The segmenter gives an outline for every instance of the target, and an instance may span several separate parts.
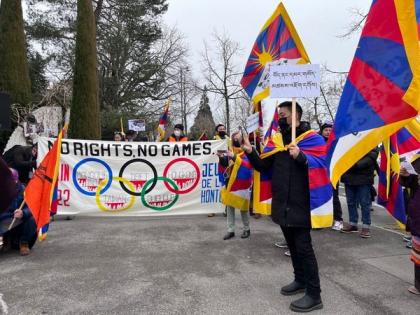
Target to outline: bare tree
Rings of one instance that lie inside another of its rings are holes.
[[[239,44],[231,39],[225,34],[219,34],[215,31],[213,34],[213,49],[209,46],[207,42],[204,42],[204,50],[202,54],[203,71],[205,76],[205,79],[209,92],[215,94],[224,103],[224,114],[226,117],[226,122],[227,132],[230,133],[231,127],[231,105],[234,100],[242,98],[241,92],[242,88],[239,83],[242,72],[239,71],[236,62],[236,58],[239,56],[241,49]]]
[[[347,76],[347,72],[335,72],[330,70],[324,65],[321,70],[321,93],[320,97],[312,98],[308,98],[303,101],[303,104],[305,108],[304,115],[304,119],[308,121],[312,124],[316,124],[320,128],[325,121],[333,121],[335,116]]]
[[[239,97],[234,100],[233,113],[233,115],[235,118],[231,127],[234,130],[240,127],[242,127],[246,128],[247,124],[247,118],[252,114],[254,107],[254,106],[250,99],[244,90],[242,90],[240,94],[238,95],[242,97]]]
[[[339,35],[338,37],[341,38],[349,38],[356,34],[358,34],[362,29],[367,18],[367,13],[362,10],[359,8],[351,8],[349,10],[352,17],[352,21],[348,26],[344,34]]]

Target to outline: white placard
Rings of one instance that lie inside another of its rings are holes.
[[[246,126],[248,134],[249,133],[251,133],[257,130],[259,126],[259,113],[254,113],[256,114],[253,114],[247,118],[247,126]]]
[[[146,127],[145,122],[144,120],[134,119],[128,121],[129,130],[138,131],[136,132],[146,131]]]
[[[270,65],[270,98],[281,98],[304,97],[316,97],[320,96],[320,65],[309,64],[307,65]]]
[[[400,160],[400,167],[405,169],[409,174],[414,175],[418,175],[411,163],[408,161],[406,157],[401,157]]]

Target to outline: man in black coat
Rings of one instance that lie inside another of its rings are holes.
[[[374,173],[377,168],[378,149],[376,147],[363,157],[342,176],[341,180],[345,185],[346,196],[349,214],[349,219],[350,223],[345,223],[341,231],[344,233],[358,233],[358,222],[359,218],[358,213],[358,207],[360,204],[362,215],[362,221],[363,225],[360,235],[363,238],[370,238],[371,236],[370,232],[371,218],[370,212],[372,200],[371,192],[371,188],[374,182]]]
[[[276,153],[269,157],[261,159],[255,149],[253,149],[248,139],[244,138],[244,144],[243,148],[256,171],[262,172],[273,169],[272,182],[272,218],[274,222],[280,225],[289,248],[294,269],[295,281],[281,289],[282,295],[292,295],[302,292],[306,293],[303,297],[291,303],[291,309],[300,312],[306,312],[322,308],[321,293],[317,261],[312,247],[310,231],[311,227],[309,181],[307,159],[296,144],[291,144],[292,133],[291,129],[292,121],[292,102],[284,102],[279,105],[279,122],[284,144],[289,146],[288,151],[283,151]],[[302,109],[297,103],[296,132],[297,137],[310,129],[309,123],[301,122]]]

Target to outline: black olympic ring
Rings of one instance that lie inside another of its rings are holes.
[[[151,185],[145,192],[145,194],[146,194],[152,191],[156,185],[158,180],[158,176],[157,171],[153,164],[146,160],[142,159],[133,159],[129,161],[128,161],[124,164],[120,170],[119,174],[120,175],[118,176],[123,178],[123,174],[126,168],[127,167],[133,163],[137,162],[141,162],[144,163],[149,166],[152,170],[154,175],[153,179],[153,183]],[[120,185],[123,190],[127,193],[134,196],[141,196],[143,192],[134,192],[128,189],[122,181],[119,181]]]

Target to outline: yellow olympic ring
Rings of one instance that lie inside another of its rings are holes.
[[[130,195],[130,202],[125,207],[115,210],[111,210],[105,207],[102,203],[100,199],[100,193],[102,189],[106,184],[108,181],[108,179],[103,179],[99,184],[97,188],[95,193],[95,197],[96,203],[99,209],[105,212],[119,212],[124,211],[129,209],[134,205],[135,201],[135,197],[134,195]],[[129,190],[135,191],[135,187],[134,186],[131,182],[124,178],[120,177],[112,177],[113,180],[116,180],[125,184],[131,189]]]

